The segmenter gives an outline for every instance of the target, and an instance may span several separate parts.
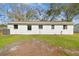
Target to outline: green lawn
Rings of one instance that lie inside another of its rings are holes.
[[[79,33],[75,33],[74,35],[10,35],[4,36],[0,36],[0,47],[4,47],[5,45],[10,44],[13,42],[21,40],[28,40],[29,38],[29,40],[34,38],[35,39],[46,41],[50,44],[52,45],[61,46],[67,48],[79,48]]]

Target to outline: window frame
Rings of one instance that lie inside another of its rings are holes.
[[[63,25],[63,28],[64,30],[67,29],[67,25]]]
[[[51,25],[51,29],[55,29],[55,25]]]
[[[27,25],[27,30],[30,31],[32,30],[32,25]]]
[[[43,25],[39,25],[39,29],[43,29]]]
[[[18,24],[14,24],[14,29],[18,29]]]

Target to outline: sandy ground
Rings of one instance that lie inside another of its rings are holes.
[[[63,55],[61,56],[68,55],[79,55],[79,50],[76,50],[72,49],[74,50],[65,49],[61,47],[56,46],[48,45],[48,43],[40,40],[34,39],[30,40],[27,40],[16,42],[6,46],[7,47],[2,48],[1,50],[0,48],[0,55],[5,56],[60,56]]]

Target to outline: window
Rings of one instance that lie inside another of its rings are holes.
[[[18,25],[14,25],[14,29],[18,29]]]
[[[67,29],[67,25],[63,25],[63,29]]]
[[[27,29],[30,30],[32,29],[30,24],[29,26],[28,24]]]
[[[43,25],[39,25],[39,29],[43,29]]]
[[[54,25],[51,25],[51,29],[54,29]]]

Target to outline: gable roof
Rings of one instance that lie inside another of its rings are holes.
[[[25,22],[10,22],[7,24],[14,24],[27,25],[73,25],[73,23],[71,22],[58,22],[50,21],[52,22],[48,21],[29,21]]]

